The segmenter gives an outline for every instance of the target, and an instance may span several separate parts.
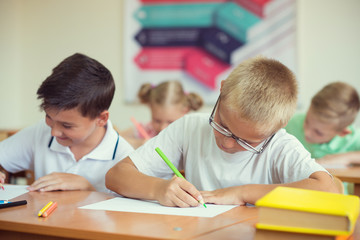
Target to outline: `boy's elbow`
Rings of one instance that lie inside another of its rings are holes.
[[[328,179],[326,179],[326,183],[324,183],[324,185],[325,191],[333,193],[338,193],[343,194],[344,192],[344,188],[343,184],[341,180],[335,177],[333,177],[329,175],[327,175]]]
[[[326,172],[320,171],[312,174],[310,177],[311,178],[317,181],[316,187],[317,185],[317,190],[322,191],[334,193],[343,193],[343,186],[341,181],[334,178]]]
[[[119,168],[119,163],[116,164],[116,165],[109,169],[105,176],[105,185],[108,189],[117,193],[121,194],[120,189],[122,180],[121,179],[122,174],[121,172],[121,168]]]
[[[114,171],[112,167],[111,169],[109,169],[105,176],[105,184],[106,188],[108,188],[109,190],[116,191],[113,188],[113,183],[112,185],[113,179],[113,171]]]
[[[128,172],[131,170],[132,166],[127,162],[132,161],[128,158],[125,158],[125,159],[119,162],[109,169],[105,176],[105,185],[108,189],[117,193],[121,195],[124,195],[124,191],[125,191],[128,180]]]
[[[336,183],[335,185],[334,183],[330,185],[326,190],[327,192],[336,193],[341,193],[342,195],[343,191],[337,186],[336,187]]]

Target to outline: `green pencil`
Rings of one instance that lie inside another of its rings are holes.
[[[175,174],[177,177],[181,177],[181,178],[185,179],[184,177],[172,163],[160,149],[158,146],[156,149],[155,147],[155,150],[165,162]],[[205,204],[202,200],[200,202],[199,200],[197,201],[201,204],[206,208],[207,208]]]

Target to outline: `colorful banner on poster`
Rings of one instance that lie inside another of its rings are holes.
[[[169,80],[177,80],[181,81],[186,91],[199,93],[208,104],[214,104],[218,96],[221,80],[224,80],[232,68],[246,59],[258,55],[262,55],[277,59],[285,64],[296,73],[296,0],[236,0],[230,1],[220,0],[125,0],[124,25],[124,63],[125,99],[127,103],[136,101],[137,92],[141,85],[148,82],[155,84]]]

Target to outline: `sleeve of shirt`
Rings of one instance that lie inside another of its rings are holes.
[[[349,144],[351,144],[351,148],[349,148],[353,151],[360,151],[360,128],[356,128],[353,124],[350,129],[352,131],[353,131],[354,136],[351,143]]]
[[[6,170],[13,173],[29,169],[33,170],[34,148],[35,148],[37,136],[45,124],[43,121],[39,123],[23,129],[18,132],[12,136],[0,142],[0,163],[4,168]]]
[[[328,171],[313,159],[310,154],[301,144],[297,139],[293,139],[288,141],[288,142],[275,158],[274,162],[273,171],[274,183],[288,183],[302,180],[310,177],[311,174],[318,171],[323,171],[328,173]]]
[[[143,145],[130,154],[129,156],[139,171],[147,175],[168,179],[172,177],[175,174],[173,172],[155,150],[158,146],[162,151],[174,165],[175,167],[179,168],[182,164],[182,158],[183,136],[182,131],[184,123],[185,118],[181,118],[171,124],[163,130],[156,136],[152,138]]]

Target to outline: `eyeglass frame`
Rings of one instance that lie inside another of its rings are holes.
[[[216,102],[211,114],[209,118],[209,125],[215,130],[224,136],[233,138],[239,145],[248,151],[249,151],[255,154],[261,154],[265,149],[268,145],[272,138],[274,137],[276,133],[272,134],[271,136],[266,139],[262,147],[258,150],[256,148],[252,146],[244,140],[238,137],[228,130],[222,126],[214,120],[214,114],[220,100],[220,96],[219,96]]]

